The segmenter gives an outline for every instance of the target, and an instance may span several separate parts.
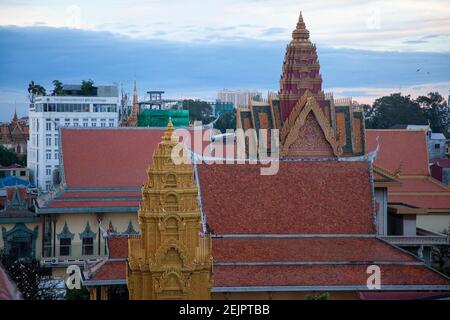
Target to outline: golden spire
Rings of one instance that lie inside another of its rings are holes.
[[[302,16],[302,12],[300,10],[300,13],[296,28],[296,29],[293,31],[292,36],[294,40],[300,40],[305,41],[309,39],[309,32],[306,28],[306,26]]]
[[[174,130],[174,127],[170,116],[169,118],[166,130],[163,137],[163,141],[171,141],[172,137],[172,134]]]
[[[138,95],[137,91],[136,80],[134,80],[134,89],[133,94],[132,107],[129,119],[128,120],[128,126],[137,127],[138,125],[138,120],[139,106]]]

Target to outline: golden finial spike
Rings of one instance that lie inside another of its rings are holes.
[[[170,116],[169,118],[166,130],[163,137],[163,140],[168,141],[170,141],[172,137],[172,134],[174,130],[174,127]]]
[[[292,37],[293,35],[293,39],[300,40],[308,40],[309,38],[309,32],[306,28],[306,27],[302,14],[301,10],[300,13],[299,18],[297,23],[296,28],[293,32]]]

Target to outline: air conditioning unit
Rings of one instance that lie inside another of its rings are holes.
[[[51,259],[51,264],[54,265],[58,264],[59,263],[59,259],[56,257],[55,257]]]

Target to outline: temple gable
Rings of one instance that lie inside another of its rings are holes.
[[[342,153],[342,149],[339,145],[333,130],[318,104],[310,93],[306,93],[297,103],[281,131],[281,156],[286,157],[302,157],[306,156],[311,157],[334,157],[338,156]]]

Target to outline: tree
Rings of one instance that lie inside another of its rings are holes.
[[[94,86],[94,82],[90,79],[88,80],[83,80],[81,86],[81,94],[84,96],[94,96],[96,93],[96,89]]]
[[[448,135],[448,130],[450,125],[449,112],[450,110],[444,98],[437,92],[431,92],[426,96],[420,96],[415,100],[420,106],[425,116],[429,122],[433,132],[439,132]]]
[[[235,130],[236,128],[236,117],[234,112],[232,113],[226,112],[222,114],[221,114],[219,118],[215,124],[214,127],[219,130],[223,133],[225,133],[227,129],[231,129]]]
[[[27,300],[49,300],[56,299],[57,296],[56,285],[51,283],[43,285],[48,278],[44,269],[40,266],[40,262],[34,259],[16,259],[15,257],[8,255],[0,255],[0,262],[10,277],[16,284],[24,299]]]
[[[182,106],[183,105],[183,110],[189,110],[189,116],[191,121],[202,121],[203,123],[207,123],[211,121],[212,119],[212,108],[210,104],[205,101],[188,99],[190,100],[183,100]]]
[[[34,84],[36,83],[32,80],[29,84],[28,89],[29,99],[31,103],[34,103],[35,97],[38,96],[44,96],[46,95],[46,91],[44,87],[40,85]]]
[[[3,166],[8,166],[17,163],[22,165],[26,165],[26,157],[25,160],[25,164],[23,158],[19,158],[17,154],[10,150],[0,145],[0,164]]]
[[[58,80],[53,80],[54,89],[53,90],[51,95],[54,96],[62,96],[63,94],[63,83]]]
[[[418,125],[423,125],[427,124],[427,119],[422,110],[417,102],[411,99],[410,95],[403,96],[399,93],[394,93],[389,96],[385,96],[375,100],[372,107],[366,111],[366,127],[370,129],[374,128],[381,129],[386,129],[398,124],[411,125],[409,124]]]

